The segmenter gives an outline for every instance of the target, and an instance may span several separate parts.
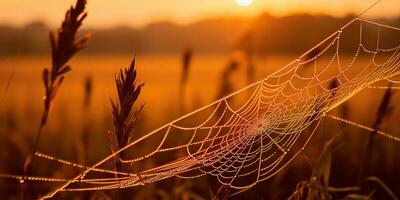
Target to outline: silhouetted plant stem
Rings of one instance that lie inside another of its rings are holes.
[[[45,89],[44,102],[44,106],[39,126],[32,149],[25,162],[24,170],[25,176],[29,176],[32,174],[32,170],[34,166],[35,156],[38,148],[41,135],[46,124],[52,103],[64,79],[64,75],[70,71],[71,71],[71,67],[67,65],[68,61],[80,50],[85,47],[90,35],[88,34],[81,38],[77,38],[78,31],[87,15],[85,12],[86,0],[77,0],[76,5],[71,7],[66,13],[65,18],[60,28],[54,32],[50,32],[51,53],[52,65],[50,69],[46,68],[43,71],[42,78]],[[23,188],[22,193],[23,197],[25,192]]]
[[[144,85],[143,83],[138,83],[137,79],[137,75],[135,67],[135,58],[134,58],[129,68],[121,69],[119,73],[115,78],[115,82],[118,95],[118,101],[114,101],[110,98],[112,109],[113,121],[114,129],[107,134],[109,138],[112,152],[115,152],[124,147],[129,143],[133,129],[137,121],[142,110],[144,105],[139,106],[136,110],[132,111],[133,107],[140,95],[141,90]],[[121,152],[116,156],[115,160],[115,164],[117,171],[122,172],[126,172],[124,164],[121,160],[126,159],[126,152]],[[118,199],[132,199],[131,193],[128,192],[121,189],[118,194]]]
[[[5,89],[3,93],[3,95],[0,101],[0,105],[2,105],[5,100],[10,87],[12,82],[14,78],[15,72],[15,66],[14,66],[7,82]],[[21,40],[18,45],[17,55],[20,55],[22,52],[24,41],[25,40]],[[23,29],[23,34],[25,37],[26,31],[26,24]]]
[[[394,91],[389,87],[382,98],[380,105],[376,114],[376,118],[374,123],[372,127],[374,130],[378,130],[382,127],[381,126],[384,121],[384,119],[390,116],[393,110],[393,108],[391,105],[391,100],[394,94]],[[361,170],[359,170],[359,174],[357,180],[359,184],[367,174],[365,174],[366,172],[366,167],[370,165],[368,165],[368,160],[370,160],[372,155],[372,151],[374,144],[374,138],[376,134],[376,131],[371,134],[368,136],[366,147],[364,151],[363,162],[362,160]]]
[[[217,99],[225,96],[233,91],[233,87],[231,82],[230,79],[231,76],[234,71],[237,70],[240,64],[236,59],[230,59],[227,65],[222,73],[221,80],[221,85],[220,85],[218,94]]]
[[[49,111],[49,110],[45,108],[42,113],[41,120],[35,140],[34,145],[31,152],[31,155],[29,155],[28,159],[30,159],[30,161],[26,163],[25,164],[25,173],[31,174],[32,167],[34,163],[35,154],[37,150],[39,143],[40,137],[43,129],[46,124],[47,119]],[[29,165],[31,166],[26,166]]]
[[[193,55],[192,50],[189,48],[183,52],[182,59],[182,72],[180,84],[180,92],[179,90],[180,99],[179,97],[180,103],[180,113],[184,113],[185,107],[185,97],[186,92],[185,90],[187,83],[189,75],[190,66]]]
[[[0,105],[2,105],[5,99],[7,94],[13,78],[14,77],[15,69],[13,69],[9,77],[4,91],[0,101]]]
[[[88,75],[85,79],[84,86],[84,100],[83,107],[84,123],[82,133],[81,142],[82,140],[82,145],[83,163],[86,163],[88,159],[88,152],[87,150],[89,145],[89,141],[90,127],[88,118],[89,116],[89,112],[91,101],[93,86],[93,82],[92,77]]]

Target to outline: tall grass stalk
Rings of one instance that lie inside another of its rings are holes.
[[[6,86],[4,90],[3,94],[0,100],[0,105],[2,105],[6,97],[9,90],[9,88],[13,79],[15,73],[15,69],[13,69],[10,75],[6,84]]]
[[[229,94],[233,91],[233,86],[230,79],[233,73],[239,68],[240,64],[236,59],[233,58],[229,60],[228,65],[227,65],[222,73],[221,77],[221,81],[218,94],[217,99],[221,98]]]
[[[43,70],[42,77],[45,90],[44,101],[44,106],[39,126],[32,149],[25,162],[24,170],[25,176],[30,176],[34,166],[35,154],[38,148],[40,138],[42,131],[46,124],[52,103],[64,80],[64,75],[71,71],[71,67],[67,63],[78,51],[84,48],[91,34],[87,34],[82,37],[77,37],[77,34],[83,22],[87,15],[85,11],[86,4],[86,0],[77,0],[75,6],[71,6],[69,10],[65,13],[65,18],[60,28],[56,31],[50,32],[51,58],[52,64],[50,69],[46,68]]]
[[[89,112],[91,103],[93,86],[93,82],[92,77],[89,75],[85,77],[84,84],[84,98],[82,110],[83,117],[84,117],[83,121],[82,134],[80,138],[80,144],[78,150],[78,157],[80,157],[81,158],[77,160],[79,160],[83,163],[88,164],[88,155],[89,139],[90,131],[89,116]]]
[[[9,77],[4,91],[0,101],[0,105],[2,105],[5,100],[10,87],[12,82],[14,78],[15,72],[15,65],[14,65],[11,73]],[[22,39],[18,44],[17,56],[21,55],[23,49],[24,41],[25,43],[24,39]],[[23,30],[22,35],[24,36],[23,38],[25,38],[26,30],[26,24],[23,28]]]
[[[83,149],[83,159],[86,164],[87,164],[89,156],[88,157],[89,137],[90,132],[89,115],[89,111],[91,103],[92,96],[93,90],[93,81],[92,76],[88,75],[85,79],[84,86],[85,91],[84,94],[83,115],[84,113],[85,121],[83,127],[82,137]]]
[[[185,109],[185,105],[186,87],[188,80],[190,67],[192,60],[193,54],[192,50],[188,48],[189,49],[184,50],[182,57],[182,71],[180,85],[180,89],[179,93],[180,97],[180,113],[184,113]]]
[[[143,104],[137,108],[133,110],[134,105],[137,101],[142,89],[144,85],[143,83],[138,83],[137,78],[137,73],[135,67],[135,58],[134,58],[129,68],[121,69],[119,73],[115,78],[116,87],[118,95],[118,101],[110,100],[112,108],[113,122],[114,127],[112,131],[109,131],[109,138],[111,145],[111,150],[114,152],[126,146],[129,142],[135,125],[144,106]],[[124,164],[120,160],[126,158],[126,152],[121,152],[116,157],[115,161],[115,165],[118,171],[122,172],[128,170],[124,168]],[[128,193],[124,192],[121,190],[119,194],[119,199],[127,199],[131,198]]]
[[[394,108],[391,104],[391,101],[394,94],[394,92],[389,86],[382,98],[377,112],[376,114],[375,121],[372,127],[374,130],[378,130],[380,129],[385,119],[389,117],[391,115]],[[376,134],[376,131],[375,131],[368,137],[366,148],[364,152],[364,154],[361,168],[360,173],[358,177],[358,182],[360,182],[365,175],[366,177],[366,169],[365,169],[368,165],[368,159],[370,159],[372,155],[372,152],[374,144],[374,138]]]

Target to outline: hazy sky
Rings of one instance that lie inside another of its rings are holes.
[[[198,20],[202,18],[224,16],[239,16],[250,17],[255,16],[265,11],[275,15],[284,15],[296,12],[317,13],[322,13],[334,15],[343,15],[349,13],[358,13],[370,5],[377,0],[253,0],[253,4],[248,7],[242,7],[236,4],[235,0],[89,0],[88,5],[89,17],[86,22],[87,26],[96,27],[118,26],[123,24],[133,26],[142,26],[150,22],[155,21],[167,20],[179,23],[189,23]],[[21,25],[34,20],[42,20],[52,25],[54,25],[62,19],[63,11],[76,0],[0,0],[0,23],[9,23]],[[368,15],[390,17],[400,15],[400,0],[383,0],[380,4],[369,13]]]

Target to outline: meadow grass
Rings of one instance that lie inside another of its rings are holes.
[[[56,31],[50,33],[51,55],[51,68],[45,68],[42,74],[42,78],[45,90],[44,101],[44,106],[39,126],[31,152],[25,162],[24,171],[26,176],[31,176],[35,162],[35,155],[38,149],[40,139],[42,131],[46,124],[52,102],[56,96],[63,82],[65,76],[72,68],[68,65],[68,61],[80,50],[84,48],[91,35],[88,34],[81,38],[77,37],[78,32],[83,22],[87,15],[85,12],[86,0],[77,0],[76,4],[69,9],[65,14],[65,18],[60,28]],[[24,196],[24,189],[21,190],[22,196]]]

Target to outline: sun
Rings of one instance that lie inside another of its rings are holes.
[[[250,6],[252,4],[253,0],[235,0],[238,5],[246,7],[244,6]]]

